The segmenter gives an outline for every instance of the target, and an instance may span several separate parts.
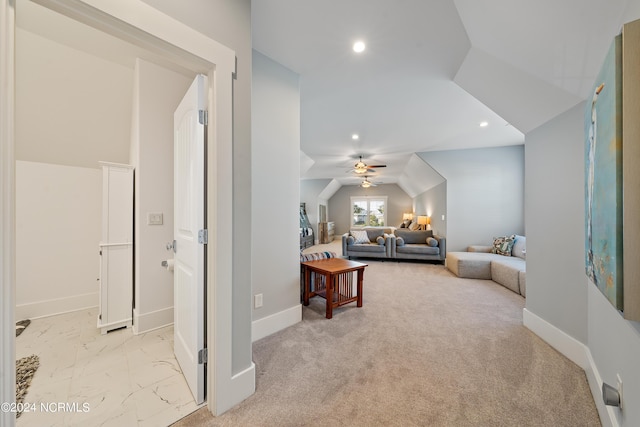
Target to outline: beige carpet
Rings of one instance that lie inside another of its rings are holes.
[[[440,265],[422,263],[366,260],[369,265],[365,272],[364,307],[358,308],[353,304],[334,310],[333,320],[324,319],[324,300],[317,297],[304,309],[302,322],[254,343],[254,359],[257,371],[257,393],[220,417],[214,417],[204,408],[178,422],[175,426],[578,426],[600,426],[599,418],[583,371],[549,346],[522,325],[523,298],[491,281],[459,279]]]

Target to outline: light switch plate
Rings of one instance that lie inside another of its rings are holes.
[[[163,213],[148,213],[147,216],[147,225],[162,225],[163,223]]]

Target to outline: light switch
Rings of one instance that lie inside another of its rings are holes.
[[[163,213],[148,213],[147,216],[147,225],[162,225],[163,223]]]

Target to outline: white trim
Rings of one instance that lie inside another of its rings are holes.
[[[173,306],[151,312],[142,314],[141,315],[137,309],[134,310],[134,334],[141,334],[149,332],[153,330],[172,325],[174,321],[174,308]]]
[[[302,305],[298,304],[298,305],[252,322],[252,342],[256,341],[284,329],[297,323],[302,320]]]
[[[0,94],[0,165],[0,293],[0,402],[15,402],[15,320],[14,316],[15,304],[15,163],[14,149],[15,69],[15,0],[0,0]],[[8,411],[0,411],[0,426],[15,427],[15,414]]]
[[[587,347],[586,353],[588,364],[585,371],[592,395],[603,427],[618,427],[619,425],[618,421],[615,415],[616,409],[610,406],[606,406],[602,398],[602,380],[594,360],[593,359],[590,351]]]
[[[583,369],[587,368],[587,358],[586,354],[587,348],[585,345],[525,308],[523,311],[523,324],[529,329],[558,351]]]
[[[208,221],[210,232],[208,271],[212,272],[207,279],[208,301],[208,343],[210,362],[207,376],[208,408],[217,416],[231,408],[255,391],[255,369],[253,365],[238,373],[233,372],[233,339],[244,338],[233,334],[232,310],[234,301],[232,292],[233,194],[233,74],[235,70],[235,52],[139,0],[32,0],[91,26],[144,47],[167,55],[172,60],[209,76],[209,98],[208,107],[211,124],[208,129],[209,157],[208,200]],[[0,290],[2,297],[2,371],[13,375],[15,359],[13,314],[15,261],[13,255],[15,219],[13,215],[15,204],[13,173],[14,153],[14,55],[15,41],[13,36],[15,21],[14,0],[0,0],[0,22],[2,30],[0,41],[0,72],[3,95],[0,102],[0,148],[2,153],[0,181],[2,218],[0,263],[2,279]],[[0,397],[10,402],[15,394],[14,381],[3,377]],[[12,426],[15,420],[12,415],[1,414],[3,425]]]
[[[98,292],[94,292],[85,294],[28,303],[15,306],[15,319],[19,320],[26,319],[33,319],[52,316],[97,307],[98,303]]]
[[[251,396],[255,390],[255,364],[252,362],[248,368],[232,376],[231,380],[233,380],[234,386],[229,392],[228,401],[234,401],[241,402]]]
[[[585,372],[594,401],[603,427],[614,427],[619,425],[613,408],[604,405],[601,392],[602,382],[600,375],[588,347],[525,308],[523,311],[523,324],[525,326],[559,352],[582,368]]]

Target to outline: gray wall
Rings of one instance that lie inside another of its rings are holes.
[[[276,314],[300,305],[299,295],[299,200],[300,182],[299,178],[300,158],[299,154],[300,140],[300,96],[298,75],[254,50],[253,57],[253,87],[252,104],[253,162],[252,203],[255,208],[252,219],[253,237],[253,294],[263,294],[263,307],[252,310],[254,321]]]
[[[413,203],[413,210],[416,215],[426,215],[431,217],[431,228],[436,235],[446,237],[447,233],[446,227],[447,197],[447,181],[435,186],[414,198]],[[445,215],[445,220],[441,220],[443,215]]]
[[[167,253],[165,245],[174,239],[174,200],[173,185],[174,143],[173,114],[193,80],[194,76],[188,77],[139,58],[136,62],[134,93],[130,164],[135,166],[134,216],[135,244],[134,266],[135,278],[134,331],[140,333],[173,323],[174,289],[173,274],[159,267],[162,261],[174,255]],[[163,212],[163,225],[148,225],[146,219],[149,212]]]
[[[329,208],[331,220],[335,222],[335,229],[336,237],[349,231],[351,223],[351,197],[355,196],[359,197],[364,196],[388,196],[387,217],[387,225],[397,227],[402,221],[402,215],[403,213],[412,211],[412,200],[400,187],[395,184],[384,184],[366,189],[356,185],[343,186],[333,195],[329,201]]]
[[[320,194],[332,180],[330,179],[315,179],[313,180],[300,180],[300,202],[306,204],[306,209],[308,218],[313,229],[315,243],[318,244],[318,222],[319,218],[318,207],[319,204],[326,204],[326,201],[318,198]],[[333,221],[332,215],[327,208],[327,221]]]
[[[235,51],[237,62],[237,78],[234,82],[233,140],[234,152],[233,194],[234,226],[233,232],[234,240],[230,246],[235,261],[233,269],[233,351],[232,361],[234,374],[251,366],[251,290],[251,245],[252,239],[251,220],[252,216],[251,193],[251,168],[247,167],[251,162],[251,0],[190,0],[186,2],[178,2],[171,0],[142,0],[146,3]]]
[[[491,244],[494,236],[513,234],[524,234],[524,147],[520,145],[506,147],[464,150],[455,150],[417,153],[419,156],[445,178],[447,183],[447,206],[446,211],[447,251],[460,251],[472,244]]]
[[[584,229],[585,225],[584,206],[584,102],[526,135],[526,185],[527,195],[525,206],[527,221],[527,309],[588,347],[596,369],[603,381],[615,386],[618,372],[623,382],[624,414],[616,409],[611,409],[621,426],[640,426],[640,406],[629,403],[640,401],[640,323],[626,321],[586,276],[584,262]],[[560,250],[550,250],[551,240],[561,241]]]
[[[583,102],[572,109],[526,135],[526,192],[525,212],[527,220],[527,308],[534,313],[583,343],[587,343],[587,308],[586,277],[584,271],[584,159],[583,123],[584,119]],[[561,250],[549,251],[551,240],[562,241]]]

